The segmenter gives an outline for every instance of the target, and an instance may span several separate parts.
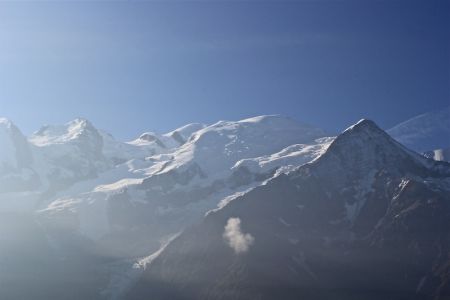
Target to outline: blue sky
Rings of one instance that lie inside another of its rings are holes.
[[[198,1],[194,2],[98,1],[0,2],[0,115],[11,118],[27,135],[45,124],[64,123],[78,116],[89,118],[96,126],[111,132],[120,139],[130,139],[147,130],[165,132],[189,122],[214,122],[221,119],[235,120],[261,114],[280,114],[333,131],[341,130],[360,118],[371,118],[386,128],[417,114],[450,105],[450,1],[364,1],[313,0],[283,2]]]

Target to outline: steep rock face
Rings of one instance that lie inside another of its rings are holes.
[[[281,175],[231,201],[222,208],[208,214],[202,223],[186,231],[166,247],[162,253],[147,266],[143,276],[127,295],[128,299],[253,299],[428,299],[448,297],[448,267],[450,212],[450,164],[425,159],[408,150],[392,139],[371,121],[362,120],[339,135],[320,158],[289,173]]]
[[[434,149],[446,148],[450,147],[450,106],[440,110],[423,114],[401,123],[392,128],[387,131],[394,138],[409,148],[420,153]]]

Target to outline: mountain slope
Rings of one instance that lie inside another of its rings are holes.
[[[447,268],[450,236],[448,229],[450,225],[450,164],[428,160],[408,150],[392,139],[371,121],[363,120],[345,131],[334,140],[325,153],[314,161],[286,174],[280,174],[263,185],[235,198],[222,208],[208,214],[202,222],[183,233],[171,243],[147,266],[143,276],[129,292],[127,299],[151,298],[156,299],[429,299],[448,296]]]

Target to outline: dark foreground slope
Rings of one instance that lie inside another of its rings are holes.
[[[202,223],[186,231],[176,239],[148,266],[142,277],[127,295],[128,299],[366,299],[450,299],[450,164],[423,159],[397,143],[371,121],[363,120],[342,133],[319,159],[288,174],[278,176],[263,185],[237,198],[221,209],[207,215]]]

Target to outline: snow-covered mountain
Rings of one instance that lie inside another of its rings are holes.
[[[32,157],[30,151],[29,145],[27,144],[26,139],[17,127],[10,121],[4,118],[0,118],[0,140],[2,145],[0,155],[0,159],[1,171],[4,173],[10,170],[16,170],[22,168],[29,167],[32,162]]]
[[[163,134],[146,131],[130,142],[119,141],[87,120],[79,118],[65,124],[44,126],[27,139],[12,122],[0,118],[0,218],[4,229],[0,235],[0,254],[0,281],[26,277],[28,289],[24,292],[18,285],[10,284],[8,289],[0,289],[0,298],[71,299],[120,299],[126,295],[148,297],[148,289],[155,281],[148,282],[149,276],[161,283],[161,261],[167,257],[168,277],[186,260],[196,264],[197,246],[209,258],[223,257],[216,269],[223,273],[223,267],[235,272],[227,277],[253,276],[253,266],[260,258],[278,264],[280,273],[295,272],[308,283],[323,266],[305,264],[299,246],[313,241],[315,246],[307,251],[343,253],[332,245],[324,250],[320,241],[347,246],[348,241],[359,241],[375,231],[376,224],[384,214],[389,222],[393,220],[390,212],[421,211],[395,203],[412,195],[418,199],[434,199],[431,190],[440,196],[448,185],[448,164],[435,162],[414,153],[395,141],[369,121],[365,120],[351,127],[336,138],[330,137],[323,130],[276,115],[267,115],[236,121],[222,121],[209,125],[193,123]],[[16,262],[22,261],[49,270],[49,276],[36,281],[26,266],[16,269]],[[192,269],[192,280],[204,280],[206,275],[218,276],[201,262]],[[260,249],[261,245],[267,246],[253,262],[241,264],[241,260],[255,249]],[[219,291],[238,284],[225,278],[222,286],[210,288],[212,300]],[[37,250],[31,256],[29,251],[17,251],[17,257],[10,257],[19,246]],[[274,279],[270,276],[261,281],[259,275],[252,285]],[[186,275],[182,269],[174,278],[181,278]],[[284,260],[294,269],[286,271]],[[402,194],[403,186],[408,187],[408,194]],[[257,270],[266,272],[272,265]],[[274,239],[281,244],[272,247]],[[198,290],[189,290],[186,297]],[[181,254],[175,259],[171,252]],[[286,277],[280,276],[281,284]]]
[[[450,148],[450,106],[443,109],[423,114],[403,122],[386,131],[394,138],[407,147],[420,153],[437,149]]]
[[[165,247],[159,255],[148,263],[143,276],[128,293],[127,299],[398,299],[430,299],[448,296],[449,281],[446,277],[449,247],[450,205],[450,164],[427,159],[403,147],[370,121],[362,120],[339,135],[322,155],[315,160],[288,173],[281,173],[260,186],[233,199],[221,208],[209,213],[201,223],[187,230]]]
[[[209,177],[228,169],[240,159],[250,158],[273,153],[293,144],[310,142],[315,139],[326,135],[324,131],[310,126],[299,124],[291,120],[277,116],[262,116],[234,122],[221,121],[196,132],[187,143],[182,146],[178,151],[174,153],[174,159],[167,164],[162,172],[167,172],[173,169],[177,169],[181,166],[189,167],[195,164]]]
[[[34,146],[34,153],[36,157],[36,161],[42,164],[35,167],[48,179],[50,185],[66,185],[71,184],[79,180],[97,176],[97,175],[110,167],[109,163],[103,153],[103,139],[98,130],[88,121],[84,119],[76,119],[66,124],[59,126],[45,126],[36,132],[29,138],[29,142]]]
[[[57,193],[70,193],[68,189],[77,184],[91,181],[98,182],[98,178],[108,178],[105,183],[114,183],[107,180],[120,180],[123,174],[118,174],[116,167],[127,162],[136,164],[156,154],[167,153],[177,148],[197,129],[201,129],[205,125],[197,124],[190,124],[164,135],[159,138],[165,142],[164,146],[148,140],[148,134],[143,134],[140,139],[129,142],[123,142],[115,140],[112,135],[98,129],[86,119],[79,118],[62,125],[45,125],[27,139],[11,121],[4,119],[0,119],[0,141],[3,147],[0,152],[0,211],[32,211],[46,202]],[[87,190],[78,190],[83,193]],[[107,175],[111,173],[116,175]]]
[[[325,138],[325,131],[278,116],[261,116],[239,121],[223,121],[207,126],[195,123],[184,126],[166,134],[146,132],[131,142],[120,142],[85,119],[77,119],[63,125],[43,127],[27,139],[8,121],[3,121],[5,130],[2,139],[8,150],[2,157],[5,167],[5,176],[16,174],[22,180],[27,178],[22,172],[33,174],[35,185],[28,187],[20,181],[19,190],[9,191],[5,189],[0,191],[0,213],[27,214],[28,226],[39,225],[56,261],[63,261],[71,268],[76,265],[77,274],[92,281],[82,288],[91,289],[94,281],[104,292],[94,297],[117,295],[123,280],[116,280],[123,266],[129,266],[128,260],[148,255],[157,251],[166,240],[202,218],[207,211],[223,206],[237,195],[260,184],[278,172],[283,172],[314,159],[324,152],[333,138]],[[61,280],[71,280],[62,275]],[[29,153],[25,160],[22,153]]]
[[[0,190],[4,193],[18,191],[24,189],[34,189],[39,183],[37,176],[31,167],[33,163],[33,157],[31,148],[26,139],[19,129],[10,121],[6,119],[0,119]]]
[[[183,126],[168,133],[161,135],[159,135],[153,132],[146,132],[142,134],[139,138],[129,143],[135,145],[154,145],[155,149],[160,149],[160,151],[165,152],[161,149],[172,149],[180,146],[186,143],[192,134],[206,127],[206,125],[199,123],[192,123]]]
[[[260,184],[275,173],[279,167],[287,168],[308,162],[321,154],[333,139],[319,138],[325,135],[324,131],[277,116],[265,116],[234,122],[222,121],[206,127],[196,126],[199,130],[191,134],[185,133],[184,142],[171,150],[169,140],[173,133],[158,136],[154,133],[151,139],[144,133],[149,143],[133,141],[132,145],[146,145],[150,147],[160,144],[165,144],[168,151],[142,159],[133,159],[121,164],[91,180],[81,182],[53,198],[39,212],[41,217],[53,228],[60,228],[64,226],[119,252],[133,255],[145,255],[152,249],[156,251],[165,237],[176,233],[202,217],[208,211],[216,207],[224,198]],[[173,132],[181,132],[180,136],[194,125]],[[249,165],[250,160],[261,161],[266,163]],[[123,245],[122,240],[125,235],[129,240],[128,245]],[[144,241],[142,235],[152,236]]]

